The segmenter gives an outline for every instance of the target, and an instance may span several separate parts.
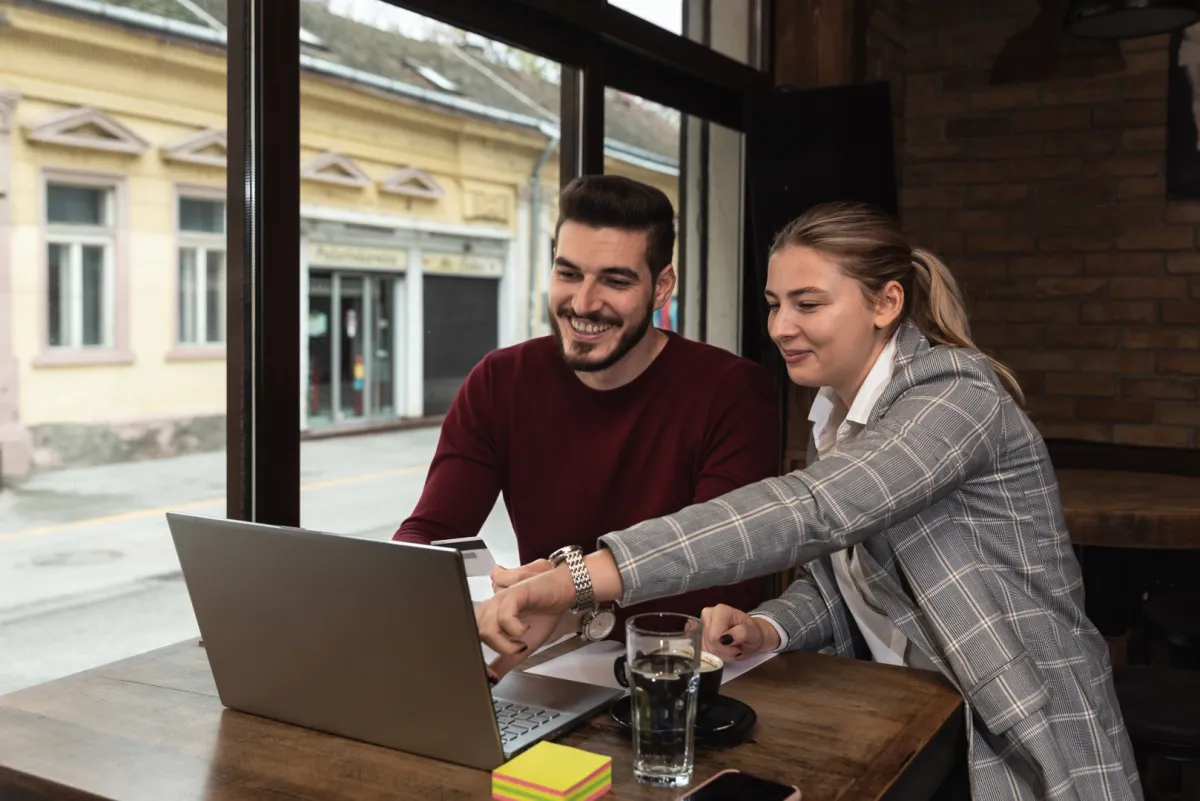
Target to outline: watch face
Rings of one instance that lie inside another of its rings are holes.
[[[599,609],[584,623],[586,639],[597,641],[606,639],[612,632],[615,627],[616,617],[613,611],[605,609]]]

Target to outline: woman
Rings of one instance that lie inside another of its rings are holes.
[[[967,708],[970,785],[975,799],[1141,799],[1141,788],[1113,689],[1105,642],[1084,614],[1080,571],[1068,539],[1053,470],[1042,439],[1021,408],[1022,395],[1010,371],[977,351],[970,338],[961,296],[948,269],[929,252],[913,248],[904,232],[886,215],[860,205],[834,204],[814,208],[782,231],[772,247],[766,291],[770,332],[795,383],[822,388],[813,408],[814,433],[806,469],[760,482],[675,514],[604,536],[574,580],[567,566],[533,565],[496,575],[497,595],[476,610],[482,640],[502,655],[492,667],[502,673],[545,641],[590,582],[597,600],[627,604],[802,566],[800,576],[782,596],[747,615],[727,607],[706,610],[706,647],[733,658],[766,648],[809,649],[939,670],[963,693]]]

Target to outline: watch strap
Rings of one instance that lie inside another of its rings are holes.
[[[577,614],[582,611],[594,609],[596,605],[590,575],[587,570],[581,548],[577,546],[565,546],[553,552],[548,559],[554,567],[566,564],[571,575],[576,594],[576,600],[570,611]]]
[[[576,600],[572,611],[591,610],[595,608],[594,592],[589,573],[587,569],[581,549],[575,548],[565,553],[565,561],[571,574],[576,593]]]

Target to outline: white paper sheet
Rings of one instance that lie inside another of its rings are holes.
[[[773,658],[776,654],[772,652],[764,652],[750,658],[736,662],[725,662],[722,678],[722,685],[737,677]]]
[[[624,651],[624,644],[611,640],[594,642],[535,667],[529,668],[526,672],[576,681],[588,684],[623,689],[616,679],[613,667],[615,659]]]
[[[624,651],[624,646],[618,642],[607,640],[588,645],[527,670],[527,672],[613,688],[622,689],[614,674],[613,664],[618,655]],[[774,657],[775,653],[764,653],[743,661],[726,663],[722,677],[722,685]]]

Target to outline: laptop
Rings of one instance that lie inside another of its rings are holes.
[[[167,519],[222,705],[231,709],[406,752],[489,771],[543,739],[552,739],[580,724],[623,694],[619,690],[513,671],[490,688],[461,555],[455,548],[417,545],[168,512]]]

